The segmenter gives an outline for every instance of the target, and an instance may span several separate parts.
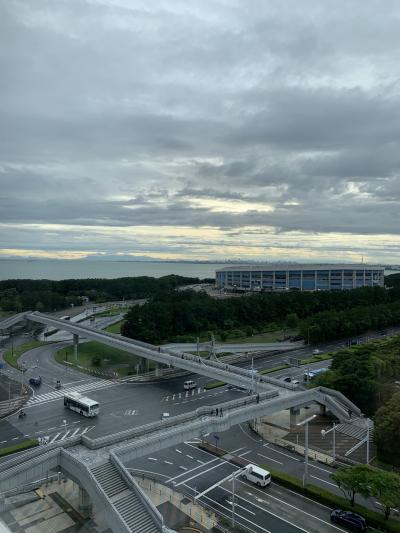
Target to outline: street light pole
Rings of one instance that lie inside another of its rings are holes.
[[[303,488],[308,480],[308,429],[308,423],[318,416],[315,414],[299,423],[298,422],[297,426],[301,426],[305,425],[305,465],[303,479]]]
[[[334,462],[336,459],[336,438],[335,433],[336,425],[334,421],[333,423],[333,427],[327,431],[323,429],[322,428],[321,433],[322,437],[324,437],[329,433],[332,431],[333,433],[333,443],[332,456]]]
[[[366,451],[366,456],[367,464],[369,464],[369,449],[370,431],[370,422],[369,418],[366,419],[367,425],[367,434]]]

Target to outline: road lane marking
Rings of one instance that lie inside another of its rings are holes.
[[[175,451],[181,454],[183,453],[181,450],[177,449],[175,449]]]
[[[169,461],[165,460],[164,459],[164,463],[171,465],[173,465],[173,463]]]
[[[280,454],[289,458],[296,461],[300,461],[300,459],[293,457],[287,454],[277,450],[273,448],[269,448],[269,449],[271,452]],[[264,444],[263,446],[265,446]]]
[[[203,471],[199,472],[195,475],[178,483],[174,485],[176,487],[191,480],[209,472],[210,471],[224,465],[224,466],[228,465],[231,467],[235,468],[235,466],[230,463],[223,461],[222,462],[207,469]]]
[[[269,460],[270,460],[277,463],[281,465],[283,465],[283,463],[274,459],[259,453],[257,453],[257,455]]]
[[[277,518],[282,521],[287,523],[305,533],[309,533],[309,530],[306,530],[290,521],[276,514],[269,509],[264,508],[256,504],[237,494],[236,495],[237,499],[241,499],[247,503],[259,509],[265,513],[266,512]],[[220,488],[231,494],[233,493],[229,490],[225,489],[222,485]],[[266,500],[264,503],[268,504],[267,503]],[[287,503],[285,502],[281,501],[283,502],[281,503]]]
[[[187,454],[186,455],[187,457],[191,459],[193,459],[193,457],[191,455]]]
[[[309,467],[312,467],[322,471],[326,472],[330,474],[332,473],[332,471],[322,468],[313,464],[311,463],[313,462],[309,462]]]
[[[237,507],[242,509],[251,514],[254,516],[256,516],[256,513],[253,512],[243,506],[240,506],[242,505],[236,503],[235,506],[235,510]],[[232,502],[228,500],[226,500],[228,504],[230,504],[232,507]]]
[[[58,433],[54,436],[50,442],[51,443],[53,443],[58,437],[61,433],[60,431],[59,433]]]
[[[183,466],[179,466],[179,468],[185,471],[189,470],[187,468]]]
[[[325,480],[316,476],[310,475],[310,477],[311,477],[325,483],[335,487],[337,487],[337,485],[328,481]]]
[[[71,436],[72,437],[73,437],[78,433],[80,428],[77,428]]]
[[[270,494],[271,493],[266,493],[255,487],[251,490],[259,492],[265,497],[273,499],[283,503],[288,506],[309,516],[319,521],[332,526],[340,531],[346,531],[339,528],[331,523],[324,520],[323,519],[309,513],[300,508]],[[298,493],[294,492],[289,489],[285,489],[297,496],[299,495],[312,503],[319,503],[305,497]],[[322,504],[319,504],[325,508],[330,510],[332,509]],[[254,495],[250,492],[246,492],[251,496]],[[238,481],[248,486],[248,485],[240,480]],[[257,498],[258,501],[262,498]],[[264,499],[263,501],[268,504]]]
[[[157,461],[158,459],[157,458],[149,457],[146,459],[153,461]]]
[[[235,516],[238,517],[247,522],[266,533],[272,533],[271,531],[266,529],[258,524],[257,524],[253,522],[247,518],[235,512]],[[230,520],[231,520],[231,508],[229,508],[223,505],[219,502],[213,499],[206,495],[204,497],[212,502],[216,505],[223,508],[224,509],[229,512],[229,516],[224,515]]]
[[[72,430],[68,430],[63,436],[60,440],[64,440],[70,432]]]

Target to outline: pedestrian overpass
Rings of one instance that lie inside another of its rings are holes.
[[[217,416],[215,407],[205,406],[191,412],[98,438],[91,438],[86,435],[75,437],[36,448],[2,463],[0,478],[0,513],[10,508],[7,499],[37,480],[43,480],[54,472],[60,472],[80,485],[80,507],[89,509],[93,506],[103,517],[112,531],[119,533],[150,533],[171,531],[165,526],[162,516],[129,473],[124,464],[130,461],[195,438],[201,439],[205,434],[225,431],[240,423],[265,416],[284,409],[296,408],[316,402],[330,409],[344,420],[349,409],[358,414],[358,408],[338,392],[321,387],[282,396],[277,389],[230,401],[218,405],[219,411]]]
[[[165,365],[169,365],[248,389],[255,393],[250,396],[214,406],[208,406],[165,420],[94,439],[85,435],[34,449],[1,464],[0,483],[0,511],[7,510],[7,498],[21,487],[40,479],[45,479],[50,471],[62,472],[79,484],[81,505],[103,510],[105,519],[114,532],[152,533],[157,531],[168,532],[162,516],[127,471],[123,463],[194,438],[200,438],[207,433],[223,432],[240,423],[287,409],[296,417],[301,407],[316,403],[331,411],[342,422],[347,422],[353,415],[361,416],[360,410],[349,400],[337,391],[321,387],[303,391],[293,385],[268,376],[254,375],[248,370],[225,364],[216,360],[205,360],[194,355],[161,348],[142,342],[51,317],[40,313],[23,313],[8,320],[8,325],[23,320],[28,320],[68,331],[73,335],[76,348],[80,337],[91,339]],[[217,406],[222,416],[215,416]]]

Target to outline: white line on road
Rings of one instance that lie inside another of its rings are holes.
[[[242,505],[236,503],[235,508],[236,509],[237,507],[242,509],[251,514],[254,516],[256,516],[256,513],[253,512],[246,508],[247,507],[241,506]],[[228,500],[226,500],[228,504],[232,506],[232,502]]]
[[[71,436],[72,437],[73,437],[78,433],[80,428],[77,428]]]
[[[189,470],[187,468],[183,466],[179,466],[179,468],[185,471]]]
[[[259,453],[257,453],[257,455],[269,460],[270,460],[279,464],[282,465],[283,463],[272,458]]]
[[[187,457],[191,459],[193,459],[193,457],[191,455],[187,454],[186,455]]]
[[[277,450],[273,448],[269,448],[271,452],[280,454],[287,457],[291,459],[299,462],[301,460],[287,454]],[[264,444],[263,446],[265,446]]]
[[[272,533],[271,531],[264,528],[258,524],[255,523],[241,515],[237,513],[235,513],[237,518],[238,517],[254,526],[260,530],[264,531],[266,533]],[[219,502],[215,500],[214,500],[208,496],[204,497],[209,500],[214,504],[224,509],[229,512],[229,514],[228,518],[230,519],[231,509],[223,505]]]
[[[64,440],[68,435],[71,431],[72,430],[68,430],[63,436],[60,440]]]
[[[182,476],[184,474],[180,474],[176,476],[168,479],[167,482],[171,482],[178,478]],[[204,465],[200,465],[196,467],[193,467],[195,468],[189,470],[188,473],[194,472],[196,470],[200,468]],[[218,461],[219,458],[216,458],[204,464],[210,464],[216,461]]]
[[[164,463],[171,465],[173,465],[173,463],[169,461],[165,460],[164,459]]]
[[[59,433],[58,433],[54,436],[50,442],[51,443],[53,443],[58,437],[61,433],[60,431]]]
[[[149,457],[148,456],[148,460],[155,461],[159,460],[157,458]]]
[[[183,453],[181,450],[177,449],[175,449],[175,451],[181,454]]]
[[[337,485],[328,481],[325,480],[316,476],[310,475],[310,477],[311,477],[325,483],[335,487],[337,487]]]
[[[178,483],[174,486],[178,486],[200,476],[201,476],[209,472],[210,471],[222,466],[230,465],[228,466],[233,467],[235,466],[230,463],[226,462],[222,462],[209,468],[203,471],[199,472],[193,476]]]

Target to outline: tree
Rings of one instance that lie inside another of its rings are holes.
[[[374,437],[377,448],[379,458],[385,461],[396,465],[400,465],[400,457],[397,449],[400,432],[400,392],[396,392],[390,400],[377,411],[374,420],[375,425],[374,430]]]
[[[370,489],[370,493],[382,506],[385,518],[388,519],[393,508],[397,508],[400,504],[400,476],[394,473],[381,470],[374,470],[369,481]]]
[[[297,314],[295,313],[291,313],[286,316],[286,324],[288,328],[294,329],[298,327],[299,323],[299,318]]]
[[[354,506],[355,500],[355,495],[358,493],[367,498],[370,496],[369,480],[371,476],[371,469],[365,465],[361,465],[354,467],[343,467],[338,469],[331,477],[337,484],[339,488],[350,502],[352,506]]]

